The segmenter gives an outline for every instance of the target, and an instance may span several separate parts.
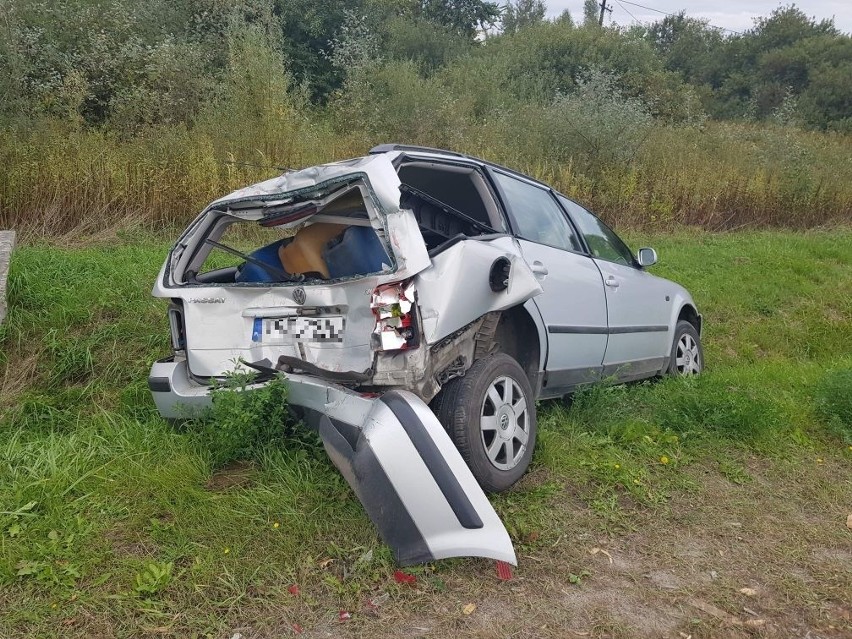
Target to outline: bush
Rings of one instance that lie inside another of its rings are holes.
[[[257,376],[253,373],[235,373],[224,383],[211,391],[213,405],[208,413],[190,425],[190,429],[199,433],[208,449],[213,467],[217,468],[237,459],[257,459],[265,449],[282,441],[286,435],[295,433],[295,425],[288,415],[286,384],[282,378],[273,379],[262,387],[248,392],[247,388]]]
[[[458,101],[448,93],[444,84],[437,76],[423,77],[417,64],[412,61],[390,61],[384,64],[364,66],[347,78],[347,92],[337,98],[334,106],[342,129],[348,132],[354,130],[364,132],[373,142],[401,141],[443,147],[456,148],[468,124],[468,113]]]
[[[646,105],[639,98],[623,97],[614,76],[597,69],[592,69],[577,79],[577,88],[572,92],[558,95],[544,112],[537,144],[548,156],[560,161],[574,160],[588,173],[598,174],[604,171],[624,168],[633,162],[651,127],[652,117]]]

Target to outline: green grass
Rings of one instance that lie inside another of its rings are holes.
[[[253,458],[234,487],[216,488],[209,484],[219,450],[201,430],[175,428],[158,419],[144,382],[152,360],[169,352],[165,306],[148,295],[167,248],[159,239],[131,243],[75,249],[25,245],[15,252],[10,275],[9,316],[0,331],[0,588],[0,636],[54,636],[61,634],[136,636],[161,630],[179,636],[218,635],[239,624],[248,610],[259,618],[272,615],[283,623],[320,624],[339,609],[360,610],[365,597],[389,595],[388,606],[412,605],[422,593],[443,593],[464,574],[485,565],[472,560],[447,561],[416,569],[418,591],[393,583],[393,562],[347,485],[311,438],[285,439],[251,449]],[[593,535],[635,530],[635,513],[665,513],[671,499],[705,490],[698,468],[712,467],[734,486],[750,484],[756,459],[784,465],[807,486],[814,458],[852,460],[849,399],[852,393],[852,231],[826,232],[679,233],[630,237],[632,245],[652,244],[663,260],[654,272],[678,280],[691,290],[705,319],[706,374],[699,378],[597,388],[578,395],[570,409],[554,401],[540,406],[540,440],[532,471],[516,490],[492,499],[520,550],[522,570],[560,541],[569,517],[587,514]],[[837,494],[814,484],[814,507]],[[298,582],[303,594],[296,599],[285,589]]]

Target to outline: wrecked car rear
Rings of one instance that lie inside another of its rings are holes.
[[[153,295],[173,300],[170,312],[175,349],[185,353],[190,374],[201,381],[223,376],[234,369],[236,361],[265,362],[282,370],[318,374],[334,381],[412,389],[427,402],[440,390],[440,383],[470,364],[470,358],[456,352],[462,341],[453,335],[453,349],[429,348],[469,325],[491,312],[517,305],[541,290],[528,268],[510,268],[518,261],[504,237],[472,219],[466,226],[428,201],[428,196],[403,193],[402,200],[413,208],[400,208],[400,182],[396,170],[386,156],[371,156],[360,161],[328,165],[286,175],[237,192],[210,205],[179,240],[158,279]],[[488,286],[488,271],[501,257],[513,277],[499,295]],[[433,244],[431,257],[421,227]],[[481,239],[467,239],[465,231]]]
[[[456,153],[402,145],[380,145],[366,157],[292,172],[234,193],[211,204],[189,227],[170,253],[154,287],[154,295],[171,300],[169,312],[174,354],[153,365],[148,383],[161,415],[177,418],[210,405],[209,386],[240,366],[258,371],[257,385],[278,374],[287,377],[290,407],[319,432],[329,456],[349,482],[401,563],[466,554],[515,561],[508,535],[482,492],[505,491],[519,481],[531,462],[537,436],[536,399],[560,397],[603,379],[623,382],[663,375],[695,375],[702,371],[701,316],[687,290],[646,270],[658,260],[655,250],[645,247],[634,253],[597,215],[545,184],[507,168]]]
[[[330,458],[346,478],[401,564],[469,554],[516,562],[509,537],[464,460],[427,404],[448,381],[464,374],[481,350],[490,348],[500,311],[515,307],[542,291],[537,279],[515,251],[498,215],[479,200],[462,212],[424,191],[439,177],[425,159],[394,165],[395,154],[382,154],[293,172],[236,192],[211,204],[187,229],[170,252],[152,293],[168,300],[174,355],[155,364],[148,382],[161,415],[180,418],[209,405],[208,386],[242,365],[259,371],[258,383],[276,373],[288,377],[290,403],[308,424],[318,429]],[[456,177],[473,193],[484,188],[460,168]]]

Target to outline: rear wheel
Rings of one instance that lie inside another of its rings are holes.
[[[703,370],[704,362],[703,351],[697,330],[690,322],[682,320],[677,323],[667,372],[671,375],[682,376],[690,376],[699,374]]]
[[[463,377],[456,378],[447,383],[431,405],[482,488],[489,492],[500,492],[509,488],[523,476],[531,460],[536,438],[536,417],[534,399],[528,378],[518,363],[506,354],[498,353],[476,361]]]

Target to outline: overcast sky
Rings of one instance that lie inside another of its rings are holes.
[[[655,21],[665,16],[660,11],[671,13],[685,11],[688,16],[708,19],[712,25],[742,32],[752,27],[754,18],[769,15],[776,7],[791,3],[768,0],[632,0],[607,0],[607,5],[613,9],[605,19],[605,24],[612,22],[622,25],[628,25],[637,20],[642,23]],[[796,3],[799,8],[809,16],[814,16],[819,19],[834,18],[836,27],[846,33],[852,32],[852,0],[809,0]],[[583,0],[546,0],[549,17],[558,16],[567,8],[576,22],[582,21]]]

